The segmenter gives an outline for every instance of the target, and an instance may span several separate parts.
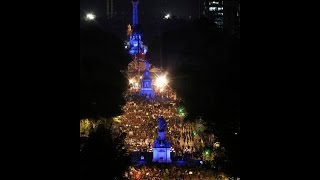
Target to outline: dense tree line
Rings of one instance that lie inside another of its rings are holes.
[[[130,60],[129,56],[126,52],[122,41],[113,34],[108,32],[104,32],[101,28],[92,22],[92,24],[87,24],[80,29],[80,119],[87,118],[97,119],[101,117],[106,119],[121,114],[121,107],[124,103],[124,99],[123,94],[127,87],[128,83],[124,74],[123,74]],[[88,138],[80,138],[80,179],[88,179],[92,180],[109,178],[114,179],[121,179],[122,176],[130,161],[123,143],[124,135],[112,136],[111,128],[101,125],[96,130],[92,130]]]
[[[130,163],[130,158],[128,153],[124,147],[124,142],[125,134],[123,134],[116,136],[113,134],[110,127],[105,127],[100,124],[96,131],[92,131],[88,139],[84,144],[84,146],[80,152],[80,179],[83,180],[108,179],[122,179],[124,173],[127,169]]]
[[[126,52],[122,41],[112,34],[104,31],[94,25],[88,25],[81,29],[80,30],[80,119],[84,118],[111,117],[120,113],[121,113],[121,105],[124,103],[123,94],[127,87],[128,82],[123,74],[130,60],[129,56]]]

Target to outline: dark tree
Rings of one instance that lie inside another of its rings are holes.
[[[123,94],[127,86],[127,81],[122,70],[126,69],[130,59],[124,48],[123,42],[111,33],[105,32],[94,25],[90,25],[80,29],[80,118],[95,118],[99,116],[106,117],[106,118],[117,115],[121,112],[121,106],[124,102]]]
[[[99,117],[109,118],[121,114],[121,105],[125,103],[123,93],[125,92],[128,83],[123,73],[126,68],[130,60],[130,56],[125,51],[123,42],[113,34],[103,31],[92,22],[92,24],[87,24],[80,29],[80,119],[85,118],[90,118],[97,119]],[[120,179],[122,175],[127,167],[129,160],[125,149],[123,149],[123,144],[124,134],[116,137],[112,136],[111,129],[100,126],[97,129],[92,131],[88,139],[80,138],[80,175],[81,179],[95,180],[96,179]]]
[[[91,133],[86,143],[85,143],[82,151],[80,151],[80,179],[85,180],[108,179],[122,179],[124,171],[129,167],[130,159],[124,147],[124,139],[125,135],[123,134],[116,136],[112,133],[110,127],[105,128],[102,124],[96,130]]]

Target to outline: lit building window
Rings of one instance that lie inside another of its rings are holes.
[[[209,7],[209,11],[214,11],[218,8],[215,7]]]
[[[219,4],[219,2],[213,1],[208,3],[210,4],[209,5]]]

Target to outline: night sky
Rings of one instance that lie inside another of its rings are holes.
[[[151,18],[156,17],[162,17],[166,13],[170,13],[179,17],[184,17],[186,18],[190,16],[194,17],[198,16],[198,6],[199,0],[156,0],[158,1],[150,0],[140,0],[139,4],[141,12],[140,16],[146,16]],[[106,0],[80,0],[80,11],[93,11],[101,15],[105,10],[106,4]],[[119,13],[126,13],[131,12],[131,0],[114,0],[114,10]]]

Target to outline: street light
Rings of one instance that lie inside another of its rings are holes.
[[[135,82],[135,80],[133,79],[129,79],[129,84],[134,84]]]
[[[166,14],[164,17],[164,19],[169,19],[170,18],[170,14]]]
[[[156,80],[155,84],[159,89],[163,89],[168,83],[168,81],[166,77],[166,75],[161,75],[163,76],[159,76]]]
[[[218,142],[217,141],[214,145],[215,148],[219,148],[220,147],[220,143]]]
[[[94,20],[96,16],[92,13],[87,13],[86,16],[86,20],[90,21]]]

